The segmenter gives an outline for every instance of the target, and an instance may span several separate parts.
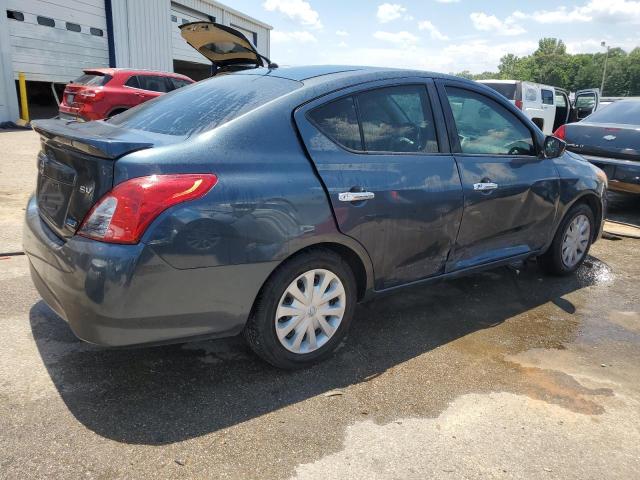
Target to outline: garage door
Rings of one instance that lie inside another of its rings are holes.
[[[211,21],[211,19],[205,14],[188,9],[172,3],[171,12],[171,20],[173,59],[176,60],[186,61],[210,65],[210,61],[200,54],[190,46],[186,42],[182,37],[179,30],[178,25],[197,21]]]
[[[81,75],[83,68],[108,67],[108,49],[104,0],[83,0],[82,2],[70,0],[7,0],[7,21],[10,37],[14,75],[16,79],[19,72],[24,72],[27,80],[65,83]]]

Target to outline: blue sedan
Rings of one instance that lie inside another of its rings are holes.
[[[160,97],[106,121],[78,123],[52,119],[35,123],[42,140],[37,189],[27,208],[24,241],[34,283],[46,303],[66,320],[78,338],[104,346],[154,344],[243,334],[255,353],[281,368],[303,367],[328,356],[346,336],[356,303],[410,285],[423,284],[536,257],[541,268],[553,274],[570,274],[579,268],[602,230],[606,184],[604,172],[565,148],[562,140],[546,136],[514,106],[490,88],[455,77],[425,72],[375,68],[321,66],[301,68],[252,68],[211,78]]]

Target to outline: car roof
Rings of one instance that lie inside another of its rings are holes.
[[[258,68],[239,71],[232,74],[248,75],[272,76],[307,83],[306,80],[317,79],[323,76],[322,80],[332,80],[337,77],[351,80],[368,79],[373,76],[378,75],[386,77],[421,76],[435,78],[447,78],[465,81],[465,79],[444,74],[418,70],[377,67],[360,66],[340,65],[317,65],[315,66],[279,67],[274,69],[264,68]]]
[[[90,68],[88,69],[84,69],[83,72],[88,74],[95,73],[107,74],[113,76],[117,74],[123,75],[138,74],[144,75],[145,74],[150,74],[183,78],[191,80],[190,78],[182,74],[171,72],[159,71],[144,69],[113,68]]]

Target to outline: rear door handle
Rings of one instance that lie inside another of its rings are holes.
[[[343,192],[339,193],[338,200],[345,202],[351,202],[369,200],[374,198],[375,194],[373,192],[369,192],[363,191],[365,192]]]
[[[494,190],[498,188],[498,184],[491,182],[482,182],[480,183],[475,183],[473,186],[475,191],[487,191]]]

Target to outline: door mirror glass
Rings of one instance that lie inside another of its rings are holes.
[[[564,152],[566,147],[566,143],[558,138],[551,136],[547,136],[545,139],[543,152],[545,158],[557,158],[561,156]]]

